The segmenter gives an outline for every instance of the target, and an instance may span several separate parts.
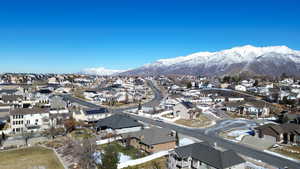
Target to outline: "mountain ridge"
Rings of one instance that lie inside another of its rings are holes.
[[[257,47],[250,45],[244,45],[246,46],[241,46],[214,52],[199,52],[188,55],[165,59],[160,59],[152,63],[144,65],[138,68],[119,73],[122,75],[165,75],[169,74],[190,75],[198,75],[219,76],[234,73],[250,72],[254,74],[276,76],[286,73],[299,76],[300,72],[300,51],[291,49],[286,46],[277,46]]]

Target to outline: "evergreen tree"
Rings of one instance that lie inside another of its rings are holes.
[[[176,138],[176,146],[179,146],[179,136],[177,131],[175,136]]]
[[[192,83],[190,82],[187,83],[187,88],[191,88],[192,87]]]
[[[100,169],[117,169],[119,161],[119,155],[117,151],[114,146],[110,145],[108,145],[104,150],[104,151],[101,156],[101,164],[97,167]]]
[[[2,137],[1,135],[2,140],[6,140],[6,134],[5,136],[4,132],[2,132]]]

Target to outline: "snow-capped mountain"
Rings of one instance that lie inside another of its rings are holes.
[[[247,44],[246,46],[236,47],[229,49],[216,52],[203,52],[195,53],[190,55],[167,59],[160,59],[153,63],[145,65],[139,68],[124,72],[123,74],[145,75],[168,74],[180,74],[203,75],[213,76],[214,75],[222,75],[236,73],[246,72],[254,74],[273,75],[277,76],[283,73],[286,73],[294,75],[299,75],[300,71],[300,51],[293,50],[285,46],[256,47]]]
[[[87,68],[82,71],[82,73],[87,74],[94,75],[105,76],[114,75],[125,71],[127,70],[119,70],[107,69],[103,67],[98,67],[100,68]]]

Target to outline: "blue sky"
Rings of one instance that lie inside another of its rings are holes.
[[[286,45],[294,49],[300,50],[300,1],[294,0],[187,0],[96,0],[50,0],[12,0],[6,1],[2,0],[0,4],[0,72],[55,72],[64,73],[77,72],[85,68],[96,67],[104,67],[112,69],[125,69],[134,68],[159,59],[180,56],[201,51],[214,51],[249,44],[257,46]]]

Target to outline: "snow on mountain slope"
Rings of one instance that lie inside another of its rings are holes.
[[[87,68],[82,71],[82,73],[87,74],[95,75],[106,76],[112,75],[126,71],[127,70],[119,70],[107,69],[103,67],[99,67],[97,68]]]
[[[154,63],[147,66],[152,66],[158,64],[160,64],[166,66],[174,65],[174,64],[186,62],[185,63],[193,64],[206,63],[206,64],[219,63],[220,61],[224,63],[235,63],[247,61],[247,62],[257,58],[258,57],[267,53],[291,54],[300,55],[300,52],[298,51],[293,50],[285,46],[281,46],[261,47],[255,47],[250,45],[246,45],[246,46],[239,47],[235,47],[231,49],[223,50],[219,52],[203,52],[195,53],[190,55],[173,58],[167,59],[161,59]]]
[[[228,73],[236,73],[244,71],[249,71],[255,73],[257,73],[255,69],[256,66],[252,64],[254,64],[263,66],[263,70],[260,66],[260,75],[262,72],[268,75],[272,75],[275,73],[269,71],[280,67],[281,71],[276,71],[276,75],[284,71],[288,73],[294,74],[300,72],[300,51],[293,50],[285,46],[256,47],[249,45],[245,45],[247,46],[236,47],[229,49],[224,50],[217,52],[203,52],[195,53],[190,55],[167,59],[161,59],[153,63],[142,66],[142,67],[125,72],[124,74],[143,74],[147,75],[156,74],[195,74],[220,75]],[[287,65],[291,65],[292,69]]]

